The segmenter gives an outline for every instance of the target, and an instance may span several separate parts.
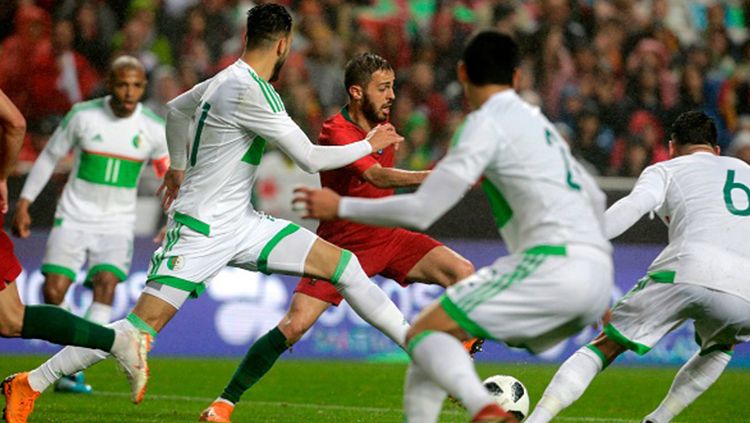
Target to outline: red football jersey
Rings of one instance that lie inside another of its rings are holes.
[[[395,159],[395,149],[392,145],[384,149],[364,157],[343,168],[321,172],[321,185],[331,189],[343,196],[367,198],[377,198],[389,196],[394,194],[394,190],[378,188],[364,180],[361,175],[368,169],[378,163],[384,167],[393,167]],[[390,236],[394,228],[379,227],[357,223],[345,220],[321,222],[317,231],[318,235],[331,242],[341,246],[366,244],[371,239]],[[368,132],[352,121],[346,106],[340,112],[324,122],[319,139],[319,145],[344,145],[364,139]]]

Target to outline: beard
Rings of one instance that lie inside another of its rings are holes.
[[[378,109],[369,98],[365,93],[363,97],[362,113],[367,120],[372,123],[379,124],[387,121],[389,116]]]
[[[280,73],[281,70],[284,64],[286,59],[286,55],[284,56],[279,58],[274,65],[273,72],[268,82],[274,82],[278,80]]]

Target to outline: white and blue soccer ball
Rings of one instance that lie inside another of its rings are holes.
[[[528,392],[523,384],[514,377],[505,375],[494,375],[484,380],[483,384],[494,398],[498,405],[506,411],[512,414],[521,422],[528,416],[530,400]]]

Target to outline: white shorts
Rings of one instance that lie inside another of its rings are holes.
[[[303,275],[305,260],[317,236],[308,230],[288,221],[261,214],[255,214],[253,218],[238,222],[235,231],[225,231],[219,234],[208,234],[193,223],[194,219],[168,219],[167,233],[161,247],[153,253],[147,278],[148,282],[144,292],[157,297],[179,309],[188,297],[197,298],[206,288],[208,283],[227,265],[253,271],[299,275]]]
[[[541,246],[530,249],[523,253],[506,256],[455,285],[448,288],[441,300],[442,307],[466,332],[473,336],[498,340],[511,346],[525,348],[533,353],[543,352],[601,318],[608,307],[613,285],[613,268],[611,255],[593,247],[578,245],[562,246]]]
[[[704,353],[714,349],[724,349],[735,344],[750,340],[750,303],[736,296],[701,286],[684,283],[669,283],[657,282],[646,276],[616,304],[612,311],[610,323],[604,327],[605,334],[612,340],[640,355],[645,355],[663,337],[689,319],[694,319],[696,339]]]
[[[63,226],[54,226],[50,233],[41,270],[43,274],[60,274],[74,281],[78,272],[88,260],[88,271],[84,285],[90,287],[93,276],[98,272],[103,271],[111,272],[121,281],[126,280],[130,269],[133,251],[133,233],[91,233],[82,230],[67,228]]]

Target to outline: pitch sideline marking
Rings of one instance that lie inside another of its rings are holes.
[[[263,401],[251,400],[244,403],[264,406],[293,407],[307,409],[322,409],[348,411],[378,412],[393,413],[402,413],[402,409],[372,407],[319,404],[300,403],[277,401]],[[216,398],[163,394],[151,394],[146,398],[158,400],[171,400],[209,403]],[[640,422],[638,420],[618,419],[590,417],[557,417],[556,421],[597,422],[624,423]],[[93,396],[130,397],[130,393],[118,392],[94,391]],[[443,413],[458,415],[459,414],[466,414],[461,410],[449,410],[443,410]]]

